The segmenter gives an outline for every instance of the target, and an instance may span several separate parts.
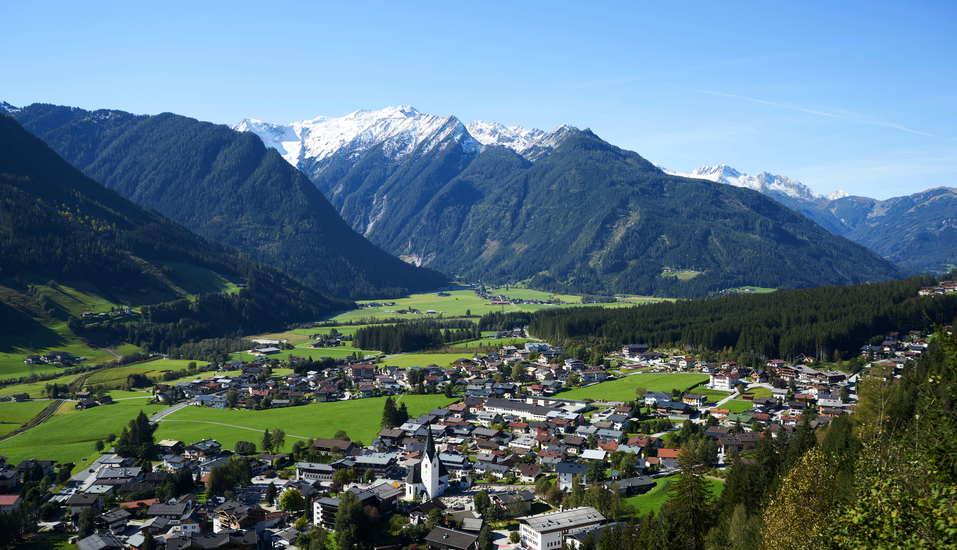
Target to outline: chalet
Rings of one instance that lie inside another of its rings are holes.
[[[627,358],[635,358],[649,350],[649,346],[642,344],[625,344],[622,349],[622,355]]]
[[[434,550],[476,550],[478,538],[477,534],[440,527],[435,527],[426,537],[426,542],[428,546]]]
[[[662,448],[657,450],[657,456],[662,466],[670,468],[678,468],[678,459],[679,449],[666,448]]]
[[[688,393],[690,394],[685,394],[682,398],[682,402],[690,406],[698,408],[703,407],[706,401],[706,396],[697,394],[692,394]]]
[[[732,450],[734,450],[740,453],[755,448],[762,437],[760,433],[747,432],[749,433],[731,434],[723,436],[717,438],[718,444],[719,452],[726,454]]]

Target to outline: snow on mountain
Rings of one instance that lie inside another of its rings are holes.
[[[554,148],[574,127],[564,124],[547,133],[536,128],[526,129],[521,126],[508,127],[494,122],[473,121],[467,125],[468,132],[485,146],[505,146],[515,151],[530,161],[534,161]]]
[[[747,188],[766,194],[770,192],[776,192],[797,199],[813,202],[822,199],[833,200],[849,195],[845,192],[839,190],[825,196],[815,192],[799,181],[783,176],[773,175],[767,172],[754,176],[742,173],[726,165],[722,164],[718,166],[702,166],[689,173],[677,172],[658,166],[665,174],[707,180]]]
[[[412,107],[398,106],[375,111],[360,110],[340,118],[322,117],[290,124],[275,124],[247,118],[234,126],[234,130],[252,132],[259,136],[266,146],[274,148],[290,163],[297,166],[307,159],[312,166],[322,166],[324,161],[342,152],[356,158],[373,147],[383,143],[386,154],[398,162],[402,162],[416,150],[427,152],[437,145],[450,138],[459,143],[467,153],[478,153],[486,146],[507,146],[532,161],[549,151],[574,128],[565,124],[550,132],[518,126],[510,127],[495,123],[477,121],[465,126],[455,116],[441,117],[421,113]]]
[[[7,115],[11,115],[19,111],[19,109],[8,103],[4,101],[0,101],[0,114]]]
[[[371,148],[383,143],[387,155],[401,162],[413,152],[421,148],[424,153],[450,138],[459,143],[466,152],[478,152],[481,148],[481,143],[474,139],[459,120],[452,116],[444,117],[423,114],[412,107],[398,106],[375,111],[360,110],[340,118],[326,117],[284,125],[267,123],[252,119],[245,119],[233,128],[239,131],[250,131],[256,133],[267,146],[276,148],[291,164],[298,165],[299,161],[305,159],[321,162],[342,151],[357,157]]]

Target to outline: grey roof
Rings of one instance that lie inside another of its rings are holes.
[[[538,532],[548,532],[558,530],[567,530],[586,524],[604,521],[605,517],[592,507],[580,507],[563,511],[546,513],[534,516],[528,516],[518,519],[528,525],[532,529]]]
[[[433,548],[437,545],[462,549],[467,549],[474,545],[479,535],[440,527],[435,527],[426,537],[426,541],[432,543]]]
[[[77,544],[79,550],[102,550],[114,548],[118,548],[122,549],[126,546],[121,542],[112,534],[95,534],[78,541]]]

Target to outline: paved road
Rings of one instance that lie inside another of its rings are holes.
[[[151,423],[159,422],[166,416],[183,408],[187,406],[187,402],[183,402],[174,405],[156,413],[149,419]]]

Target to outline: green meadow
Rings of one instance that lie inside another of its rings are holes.
[[[454,362],[460,359],[470,359],[474,354],[464,347],[461,352],[453,353],[427,353],[409,354],[394,356],[382,360],[381,366],[394,366],[405,369],[419,366],[423,367],[433,364],[443,367],[451,366]]]
[[[668,499],[668,492],[671,485],[675,479],[674,475],[656,479],[656,485],[647,493],[626,498],[624,502],[634,508],[634,517],[645,515],[651,511],[659,513],[662,506]],[[711,491],[714,499],[717,499],[723,491],[725,482],[709,478],[707,478],[711,485]]]
[[[708,374],[688,373],[678,373],[674,374],[660,373],[642,374],[631,375],[583,388],[562,392],[559,397],[567,399],[587,399],[613,401],[631,401],[636,399],[635,389],[640,386],[646,388],[647,391],[654,391],[671,392],[673,388],[685,391],[694,386],[709,379]]]
[[[97,456],[94,447],[95,442],[112,434],[119,435],[124,427],[142,410],[149,416],[162,409],[164,405],[148,405],[149,397],[138,399],[123,400],[111,405],[94,407],[86,410],[64,415],[56,415],[37,427],[4,441],[0,442],[0,454],[9,457],[11,463],[15,463],[32,458],[54,460],[62,463],[71,462],[76,463],[78,468],[82,467],[81,459],[86,457],[91,460]],[[73,403],[65,402],[62,407],[73,407]]]
[[[187,443],[205,438],[213,438],[223,444],[224,448],[232,448],[238,440],[252,441],[258,445],[263,431],[267,429],[282,428],[287,435],[285,449],[289,450],[297,438],[331,438],[340,429],[345,430],[352,440],[360,440],[366,444],[370,444],[379,431],[385,397],[325,403],[314,403],[297,407],[262,410],[227,410],[196,407],[186,407],[165,417],[156,433],[156,439],[176,439]],[[441,395],[405,395],[400,397],[399,404],[405,403],[411,416],[414,417],[453,403],[456,399],[448,399]]]
[[[44,400],[40,401],[12,402],[4,402],[0,403],[0,436],[5,435],[17,429],[23,424],[31,420],[45,408],[50,405],[51,401]]]

